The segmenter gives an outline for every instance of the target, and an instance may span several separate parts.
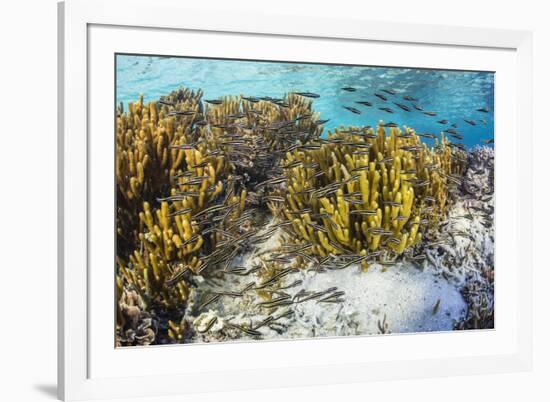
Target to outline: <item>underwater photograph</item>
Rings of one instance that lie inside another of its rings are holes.
[[[115,119],[116,251],[115,278],[116,308],[115,341],[116,347],[221,342],[246,342],[392,334],[494,329],[494,72],[471,71],[122,54],[115,55]]]

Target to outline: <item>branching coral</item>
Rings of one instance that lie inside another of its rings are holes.
[[[172,146],[191,142],[195,119],[193,115],[180,115],[175,113],[182,110],[200,111],[201,92],[196,93],[186,90],[181,90],[173,93],[164,100],[143,105],[143,97],[139,98],[138,102],[129,104],[127,114],[120,108],[117,113],[116,146],[117,219],[117,240],[121,246],[118,250],[131,250],[136,243],[139,230],[138,214],[144,202],[153,202],[157,196],[169,190],[171,177],[175,176],[185,163],[183,150],[170,148]]]
[[[298,142],[303,142],[320,135],[321,131],[320,123],[316,121],[318,114],[313,113],[311,109],[311,102],[302,97],[290,93],[284,98],[280,99],[268,98],[226,97],[217,104],[206,104],[205,118],[208,123],[208,129],[207,138],[214,139],[219,153],[225,157],[233,173],[237,175],[243,175],[246,183],[249,179],[264,180],[271,173],[282,155],[284,150]]]
[[[144,105],[141,97],[137,103],[129,105],[128,114],[119,109],[117,121],[117,251],[119,298],[125,286],[136,290],[149,310],[152,305],[175,312],[187,299],[190,291],[187,283],[191,276],[220,265],[227,266],[237,254],[258,239],[247,224],[253,217],[252,210],[242,216],[246,204],[256,205],[267,202],[250,190],[261,181],[268,178],[286,149],[297,142],[320,134],[320,124],[312,120],[311,103],[292,93],[283,99],[226,98],[202,103],[200,92],[196,94],[187,90],[179,90],[158,101]],[[180,337],[175,328],[181,324],[169,329],[176,338]]]
[[[399,128],[391,127],[388,134],[381,122],[375,131],[371,128],[340,130],[328,134],[328,139],[305,144],[287,153],[283,166],[287,177],[288,191],[284,213],[302,242],[310,244],[310,253],[320,256],[354,254],[358,255],[363,267],[367,268],[369,260],[399,255],[422,240],[422,227],[436,221],[444,214],[447,201],[449,183],[458,183],[463,168],[461,151],[450,147],[444,136],[434,149],[430,149],[423,143],[412,129],[406,128],[403,133]]]

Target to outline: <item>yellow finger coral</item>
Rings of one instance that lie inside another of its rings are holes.
[[[227,97],[219,101],[202,103],[202,93],[183,89],[145,105],[141,96],[137,103],[130,103],[126,112],[120,107],[117,111],[116,154],[117,212],[117,286],[119,298],[127,287],[138,292],[148,310],[155,306],[174,312],[179,310],[189,297],[190,288],[187,283],[190,276],[205,273],[206,269],[230,262],[247,237],[243,232],[246,220],[239,220],[249,202],[261,202],[248,192],[245,184],[252,175],[259,179],[268,179],[268,173],[284,150],[296,142],[319,134],[321,128],[311,120],[319,116],[311,111],[311,102],[292,93],[280,100],[270,98],[253,100],[242,97]],[[182,335],[175,324],[170,329],[169,338],[180,339]]]
[[[386,129],[381,121],[375,131],[371,128],[350,128],[329,133],[328,138],[288,151],[283,166],[294,166],[286,170],[288,190],[284,212],[296,234],[304,241],[313,243],[312,252],[322,257],[329,254],[337,255],[347,252],[363,255],[370,253],[375,256],[399,255],[422,240],[422,228],[437,222],[445,212],[449,186],[453,184],[451,179],[461,176],[464,167],[462,151],[451,148],[444,137],[432,149],[423,143],[412,129],[405,127],[404,132],[397,128]]]

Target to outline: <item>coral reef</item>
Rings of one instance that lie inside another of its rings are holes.
[[[179,90],[158,101],[144,105],[142,96],[137,103],[129,105],[128,114],[119,107],[117,119],[117,258],[119,289],[128,286],[137,291],[150,311],[160,309],[176,320],[189,295],[188,281],[208,268],[219,266],[227,267],[238,254],[256,240],[251,223],[255,217],[253,208],[247,208],[247,214],[242,216],[246,205],[272,204],[272,198],[262,199],[261,194],[251,191],[260,181],[267,180],[283,151],[292,143],[320,133],[320,125],[312,122],[311,102],[292,93],[280,100],[270,98],[262,100],[228,97],[221,100],[201,101],[201,92],[195,93],[188,90]],[[170,339],[183,339],[181,319],[179,324],[172,323],[167,329]]]
[[[120,296],[118,303],[117,326],[117,335],[116,342],[117,346],[133,346],[138,345],[143,346],[153,344],[157,331],[157,323],[146,310],[145,304],[137,292],[121,289]]]
[[[355,254],[365,269],[371,261],[393,259],[420,242],[426,227],[444,217],[448,201],[449,187],[460,182],[464,167],[464,151],[449,146],[445,136],[432,150],[423,144],[414,130],[405,127],[404,133],[399,128],[389,127],[389,136],[381,121],[375,131],[369,127],[338,130],[329,134],[327,139],[297,147],[286,155],[284,166],[288,184],[284,214],[291,223],[294,231],[309,247],[308,252],[320,256]]]
[[[173,115],[169,109],[180,110],[199,110],[201,94],[186,90],[180,90],[171,94],[168,101],[143,104],[143,95],[137,102],[128,104],[128,111],[124,114],[122,106],[117,110],[116,139],[116,173],[117,195],[117,243],[121,245],[118,250],[131,252],[136,244],[140,227],[138,216],[144,202],[153,202],[158,195],[166,192],[170,187],[171,179],[183,165],[184,150],[170,149],[171,146],[189,142],[192,135],[192,116]],[[168,107],[166,103],[173,105]]]
[[[309,291],[302,284],[317,284],[309,275],[330,270],[330,277],[337,276],[340,269],[376,266],[377,276],[396,263],[411,270],[429,260],[439,267],[437,275],[458,277],[458,254],[464,254],[464,246],[450,252],[452,241],[441,236],[445,230],[452,236],[465,229],[447,228],[456,213],[457,195],[470,194],[479,209],[490,205],[475,198],[488,184],[485,148],[471,155],[442,135],[430,148],[413,129],[380,122],[377,127],[343,127],[322,137],[323,123],[306,96],[290,93],[281,98],[226,97],[219,99],[202,99],[202,93],[181,89],[146,105],[141,97],[124,112],[122,104],[117,111],[116,150],[117,216],[117,345],[123,346],[268,337],[277,337],[294,327],[296,336],[304,336],[305,319],[317,334],[402,331],[407,326],[395,316],[368,313],[373,322],[359,324],[355,318],[335,318],[325,330],[321,324],[310,325],[324,305],[336,306],[342,303],[345,291],[329,286]],[[463,294],[470,308],[464,320],[460,303],[455,300],[452,305],[453,318],[462,318],[456,328],[489,324],[492,311],[492,298],[476,299],[476,288],[491,293],[488,282],[471,278],[472,274],[461,270]],[[425,321],[448,328],[453,320],[436,316]],[[491,257],[478,249],[476,262],[475,271]],[[417,283],[429,283],[415,273],[410,276]],[[432,309],[424,309],[424,318]]]

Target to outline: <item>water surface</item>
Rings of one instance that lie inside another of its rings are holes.
[[[236,60],[124,55],[117,55],[116,66],[116,100],[125,104],[136,101],[139,95],[143,93],[145,102],[155,100],[181,87],[186,87],[194,90],[203,89],[205,100],[230,95],[283,97],[288,92],[296,91],[317,93],[322,96],[312,101],[314,110],[321,113],[321,119],[331,119],[324,127],[330,129],[341,126],[374,126],[380,120],[413,127],[416,131],[437,134],[455,124],[457,132],[464,137],[463,144],[470,148],[486,139],[493,138],[494,128],[494,73],[481,72],[358,66],[246,61]],[[415,109],[411,101],[403,100],[404,95],[419,99],[415,103],[426,111],[437,112],[437,117],[428,116]],[[355,114],[343,108],[344,104],[358,109],[363,113]],[[392,102],[400,103],[410,108],[410,113],[401,109]],[[355,101],[367,101],[373,103],[372,107],[360,105]],[[341,89],[347,86],[356,87],[356,92],[348,92]],[[382,89],[396,90],[396,95],[385,94]],[[389,100],[383,101],[373,94],[381,93]],[[383,111],[378,107],[390,107],[394,113]],[[489,108],[489,113],[478,112],[479,108]],[[475,121],[475,125],[468,124],[464,119]],[[448,124],[439,124],[438,120],[447,120]]]

